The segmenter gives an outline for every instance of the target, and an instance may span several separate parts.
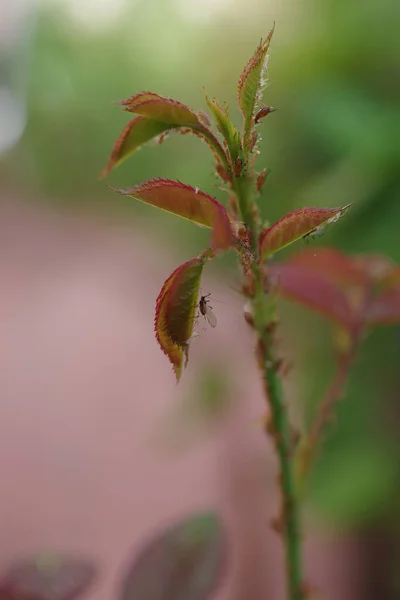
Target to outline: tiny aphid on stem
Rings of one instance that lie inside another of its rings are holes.
[[[210,301],[207,299],[211,294],[209,293],[205,295],[201,295],[198,305],[199,309],[201,315],[203,315],[208,324],[212,327],[215,328],[217,324],[217,320],[212,308],[209,304]]]

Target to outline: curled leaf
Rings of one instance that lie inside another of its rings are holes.
[[[206,512],[189,517],[169,527],[147,543],[135,559],[124,579],[121,600],[208,600],[219,585],[226,559],[226,537],[220,518],[214,512]]]
[[[211,123],[207,115],[207,114],[202,111],[199,111],[198,114],[200,120],[205,126],[210,127],[211,125]]]
[[[125,126],[114,145],[107,164],[101,174],[102,178],[109,174],[110,171],[119,165],[129,156],[147,142],[173,129],[172,125],[160,122],[141,116],[137,116]]]
[[[214,117],[219,131],[224,138],[229,151],[230,160],[231,166],[239,156],[240,150],[240,135],[237,129],[230,119],[227,106],[221,107],[216,99],[211,100],[206,96],[206,102]]]
[[[122,195],[131,197],[174,214],[203,226],[213,228],[213,246],[218,249],[225,249],[232,245],[234,239],[230,221],[233,217],[229,216],[224,206],[215,199],[197,188],[175,181],[163,179],[156,179],[128,189],[112,189]]]
[[[261,41],[255,52],[246,65],[239,79],[238,86],[238,100],[245,119],[244,126],[243,141],[245,150],[249,152],[249,143],[252,129],[256,113],[260,103],[262,90],[266,82],[265,78],[268,61],[268,52],[274,29],[274,27],[269,33],[266,39]]]
[[[125,100],[119,101],[115,101],[115,104],[122,106],[126,111],[127,109],[128,112],[130,103],[136,98],[141,98],[141,101],[145,101],[155,99],[157,99],[161,97],[160,95],[154,92],[148,91],[142,91],[142,92]]]
[[[206,261],[211,255],[211,251],[207,251],[198,257],[190,260],[178,267],[165,282],[156,301],[156,309],[154,327],[158,343],[172,364],[177,380],[181,378],[182,366],[185,357],[187,364],[190,340],[193,336],[193,329],[195,321],[201,276]]]
[[[198,116],[186,105],[170,98],[166,98],[152,92],[141,92],[126,100],[124,100],[119,103],[123,106],[125,111],[144,116],[160,122],[171,124],[175,126],[182,126],[200,123]]]
[[[326,226],[337,221],[345,212],[349,208],[350,204],[346,206],[338,208],[306,208],[298,209],[284,216],[276,223],[267,229],[261,234],[259,252],[261,261],[269,256],[298,240],[310,234],[316,233]]]
[[[229,161],[223,148],[215,136],[200,120],[196,113],[184,104],[169,98],[165,98],[155,93],[145,91],[119,103],[128,111],[139,115],[134,119],[123,129],[114,146],[107,164],[100,177],[105,177],[109,172],[145,143],[159,136],[163,136],[172,130],[190,131],[207,142],[218,162],[220,162],[227,169]]]

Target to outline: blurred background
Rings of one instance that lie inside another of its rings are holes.
[[[232,528],[233,573],[220,598],[238,598],[283,598],[280,547],[267,522],[276,509],[273,455],[256,423],[264,411],[261,389],[252,358],[252,340],[242,321],[240,296],[235,292],[234,257],[215,260],[202,286],[212,294],[219,327],[201,334],[179,389],[153,335],[154,303],[162,283],[178,264],[198,254],[207,244],[208,232],[110,192],[98,176],[127,117],[112,102],[148,89],[204,110],[204,91],[229,104],[233,117],[240,118],[236,105],[236,81],[256,45],[276,21],[264,101],[279,109],[261,125],[262,144],[259,165],[272,169],[260,201],[263,217],[273,222],[288,211],[305,205],[337,206],[355,202],[345,219],[311,244],[333,245],[350,253],[381,252],[399,263],[400,185],[400,68],[399,5],[388,0],[307,0],[283,2],[271,0],[0,0],[0,318],[0,457],[2,476],[0,530],[2,534],[1,564],[44,546],[93,556],[103,566],[103,576],[92,597],[107,598],[117,584],[121,565],[140,539],[162,521],[196,507],[218,505]],[[390,600],[400,597],[400,403],[400,330],[394,327],[375,331],[365,341],[310,485],[306,514],[309,580],[326,589],[326,598]],[[330,328],[323,320],[292,304],[282,303],[283,347],[294,366],[286,385],[294,415],[309,414],[334,372]],[[107,182],[118,187],[131,186],[156,176],[182,180],[224,200],[207,146],[193,136],[170,136],[161,147],[149,144],[113,172]]]

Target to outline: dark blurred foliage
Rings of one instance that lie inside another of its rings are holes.
[[[45,196],[47,202],[102,211],[160,233],[181,256],[198,253],[209,235],[186,223],[111,193],[97,177],[119,132],[128,119],[112,102],[146,89],[181,100],[196,110],[204,109],[203,85],[209,94],[229,103],[232,114],[240,118],[236,105],[236,80],[259,39],[276,23],[269,67],[269,85],[263,98],[278,110],[259,125],[263,139],[258,166],[272,168],[260,202],[263,216],[272,223],[289,210],[303,206],[337,206],[355,202],[348,214],[320,240],[311,241],[317,252],[318,243],[331,244],[349,252],[381,252],[399,262],[400,184],[400,130],[399,95],[400,39],[398,35],[399,5],[391,1],[305,0],[281,4],[251,0],[221,3],[222,11],[189,18],[191,1],[184,11],[182,1],[129,2],[121,13],[98,26],[73,19],[64,4],[38,10],[29,59],[28,124],[22,140],[3,161],[0,174],[12,185],[24,190],[34,199]],[[400,353],[398,328],[377,329],[364,343],[353,371],[345,400],[340,405],[312,483],[312,496],[323,517],[343,526],[360,526],[388,520],[393,529],[400,526],[396,505],[399,491]],[[177,178],[224,199],[213,171],[212,159],[205,144],[192,136],[171,135],[161,147],[150,144],[114,172],[108,181],[119,187],[137,184],[153,177]],[[321,395],[333,370],[330,330],[320,318],[308,314],[305,310],[285,304],[283,310],[287,340],[295,340],[298,396],[304,399],[308,412]]]
[[[0,576],[0,600],[72,600],[87,592],[98,576],[98,567],[90,560],[69,556],[65,556],[52,552],[38,552],[36,555],[25,557],[11,564],[7,571]]]
[[[218,514],[213,511],[203,511],[186,516],[171,524],[164,525],[134,553],[134,557],[129,557],[129,563],[112,597],[126,600],[206,600],[222,582],[227,563],[227,537],[224,524]],[[5,572],[0,574],[0,600],[72,600],[85,594],[98,577],[98,567],[90,560],[69,556],[65,556],[52,552],[43,552],[15,561]]]
[[[221,583],[227,561],[227,540],[224,526],[218,515],[212,512],[203,512],[182,519],[160,532],[144,546],[134,559],[123,579],[119,597],[123,600],[206,600],[210,598]]]

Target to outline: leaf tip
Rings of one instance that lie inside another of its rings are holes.
[[[101,181],[105,179],[111,170],[109,163],[107,163],[107,164],[100,172],[98,176],[98,180]]]

